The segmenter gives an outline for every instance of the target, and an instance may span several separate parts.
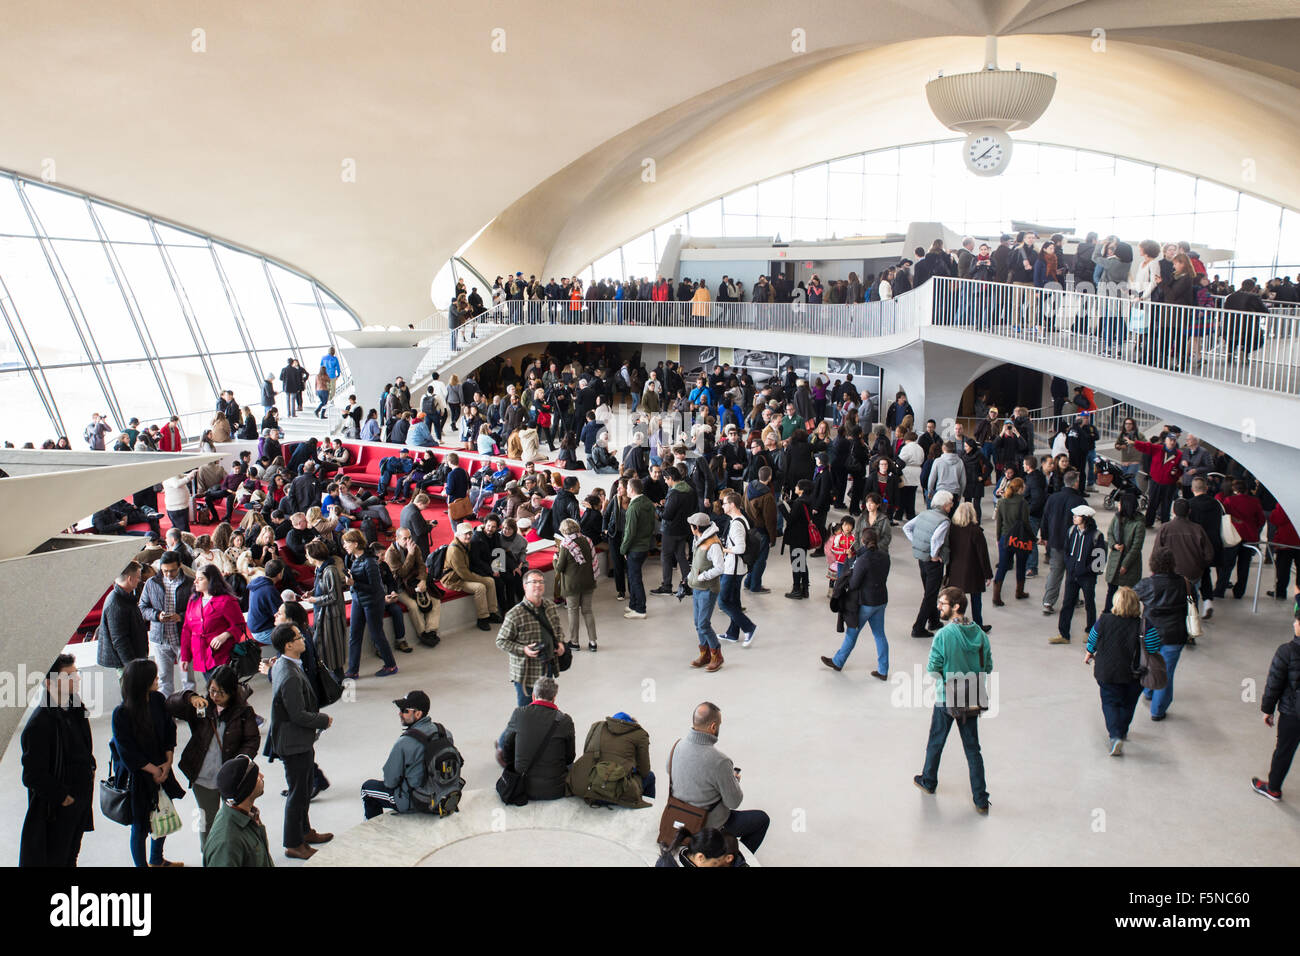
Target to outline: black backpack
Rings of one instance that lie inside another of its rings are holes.
[[[741,521],[746,529],[745,538],[745,548],[742,558],[746,569],[751,569],[757,561],[763,544],[760,531],[756,528],[751,526],[747,517],[743,515],[731,519]]]
[[[431,737],[413,729],[407,729],[402,736],[409,736],[423,744],[424,750],[424,779],[421,785],[412,789],[411,796],[412,811],[447,816],[457,811],[465,783],[464,778],[460,775],[463,767],[463,757],[448,737],[442,725],[434,723],[435,732]]]
[[[449,545],[444,544],[438,547],[431,552],[426,560],[426,566],[429,577],[435,580],[440,581],[444,575],[445,569],[446,556]]]

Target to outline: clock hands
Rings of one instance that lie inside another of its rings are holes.
[[[998,145],[994,143],[979,156],[972,161],[977,163],[991,152]]]

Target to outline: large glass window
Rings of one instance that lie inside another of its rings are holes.
[[[215,389],[233,388],[240,403],[258,405],[262,371],[277,372],[295,347],[310,366],[333,341],[331,329],[356,329],[360,324],[354,314],[316,282],[253,252],[210,241],[206,236],[74,193],[0,171],[0,308],[24,345],[20,350],[6,323],[0,323],[0,401],[7,410],[0,439],[36,445],[64,430],[75,447],[82,447],[81,432],[93,411],[108,414],[115,429],[134,416],[146,424],[178,413],[205,412],[215,406]],[[49,386],[50,407],[43,400],[32,375]],[[196,339],[187,312],[200,332]]]
[[[1081,236],[1090,231],[1118,235],[1134,244],[1147,237],[1159,241],[1186,240],[1204,252],[1207,267],[1234,278],[1294,273],[1300,261],[1300,214],[1225,186],[1189,174],[1122,157],[1017,139],[1006,174],[994,178],[977,177],[964,169],[960,139],[887,148],[830,160],[742,187],[696,209],[643,234],[622,246],[624,265],[633,275],[647,270],[633,264],[628,252],[653,245],[661,257],[674,230],[699,237],[766,238],[779,234],[785,240],[806,240],[903,232],[911,222],[940,221],[956,233],[991,237],[1011,229],[1013,221],[1032,221]]]

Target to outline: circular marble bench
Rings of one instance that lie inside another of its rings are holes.
[[[523,807],[505,806],[493,790],[466,790],[457,813],[444,819],[426,815],[386,813],[339,834],[308,862],[307,866],[380,866],[393,867],[444,866],[653,866],[659,857],[657,837],[661,806],[637,809],[590,807],[577,798],[531,802]],[[756,865],[751,854],[745,853],[750,865]]]

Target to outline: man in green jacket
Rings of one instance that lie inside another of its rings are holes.
[[[643,496],[643,486],[640,478],[633,478],[628,483],[630,501],[625,516],[625,527],[620,549],[627,562],[628,596],[628,609],[623,616],[628,619],[646,619],[646,595],[642,574],[642,568],[648,553],[654,544],[655,516],[654,508],[649,499]]]
[[[273,867],[266,831],[254,802],[264,793],[264,777],[251,757],[241,754],[224,763],[218,773],[217,781],[222,803],[203,846],[203,863],[205,867]]]
[[[952,725],[956,720],[967,760],[974,803],[978,813],[987,814],[989,806],[982,756],[979,743],[976,717],[970,716],[961,719],[949,713],[948,690],[951,684],[952,707],[986,706],[987,698],[982,675],[992,672],[991,648],[986,632],[966,618],[967,598],[961,588],[947,587],[940,591],[937,602],[940,616],[944,624],[934,636],[927,666],[929,672],[936,674],[936,696],[923,772],[914,777],[914,784],[929,795],[935,793],[940,758]]]

